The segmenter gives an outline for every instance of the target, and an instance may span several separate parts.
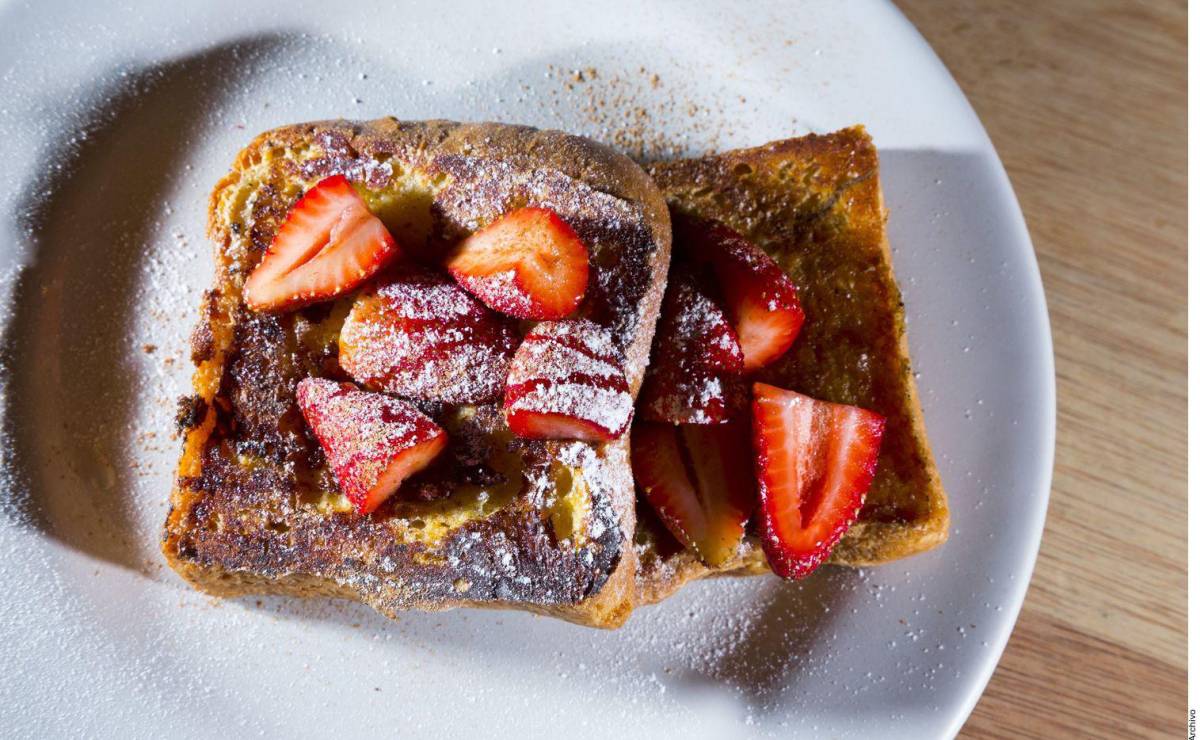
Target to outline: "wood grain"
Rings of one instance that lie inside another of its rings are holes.
[[[1186,721],[1186,8],[1184,2],[931,2],[900,0],[899,5],[934,47],[973,103],[1008,169],[1029,225],[1045,283],[1054,339],[1059,402],[1056,469],[1045,537],[1027,601],[995,677],[962,732],[965,737],[1182,736]]]

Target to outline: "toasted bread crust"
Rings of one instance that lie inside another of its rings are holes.
[[[185,443],[162,545],[169,564],[196,587],[221,596],[251,593],[333,596],[365,601],[388,615],[410,608],[443,609],[464,606],[524,609],[594,626],[617,627],[630,612],[635,569],[631,540],[635,523],[627,437],[599,447],[554,442],[518,444],[522,461],[547,467],[568,457],[587,469],[588,521],[576,523],[569,543],[558,542],[544,512],[522,492],[512,503],[453,530],[430,546],[396,539],[396,513],[364,517],[316,511],[300,502],[309,488],[329,488],[321,457],[296,421],[291,392],[299,376],[331,373],[328,351],[310,346],[338,307],[313,315],[275,317],[249,314],[240,301],[241,284],[271,239],[295,196],[323,176],[341,172],[369,193],[389,191],[402,176],[420,208],[393,212],[390,227],[434,250],[525,201],[548,202],[577,228],[599,266],[582,313],[610,328],[625,357],[628,384],[636,393],[644,372],[669,260],[670,228],[666,204],[646,174],[629,159],[599,144],[563,133],[494,123],[410,122],[384,119],[364,123],[333,121],[288,126],[261,134],[237,156],[232,170],[215,186],[209,208],[209,233],[216,247],[216,286],[203,300],[201,322],[193,336],[194,397],[183,425]],[[471,423],[486,428],[493,413],[483,407]],[[297,481],[295,470],[311,466],[312,480]]]
[[[893,275],[876,149],[862,126],[823,135],[812,135],[698,159],[655,163],[649,171],[673,210],[718,220],[738,230],[772,255],[798,284],[807,318],[799,340],[780,361],[760,374],[759,379],[825,400],[856,405],[884,414],[888,418],[876,477],[859,518],[834,551],[830,562],[854,566],[878,564],[928,550],[944,542],[950,525],[946,498],[927,439],[905,335],[902,299]],[[708,569],[645,516],[639,518],[638,604],[662,600],[689,581],[714,575],[751,575],[768,571],[761,548],[749,542],[732,562],[719,569]]]

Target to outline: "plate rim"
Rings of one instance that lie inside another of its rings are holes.
[[[936,51],[911,20],[890,0],[882,0],[900,26],[906,28],[913,38],[913,46],[923,48],[946,87],[955,91],[979,130],[984,148],[981,152],[988,160],[990,172],[1000,186],[995,205],[1003,208],[1005,219],[1015,228],[1022,265],[1021,278],[1030,286],[1035,306],[1037,336],[1031,341],[1038,349],[1039,390],[1044,396],[1037,432],[1040,438],[1037,447],[1039,458],[1031,500],[1034,517],[1016,570],[1018,577],[1016,608],[1008,609],[997,633],[999,638],[991,640],[980,670],[976,671],[966,700],[956,709],[954,719],[947,727],[946,737],[955,737],[970,717],[990,682],[1008,645],[1026,600],[1044,535],[1052,484],[1056,445],[1057,392],[1052,332],[1044,285],[1031,235],[1013,185],[990,136],[970,101]]]

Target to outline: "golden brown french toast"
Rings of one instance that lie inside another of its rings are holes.
[[[716,220],[739,232],[767,252],[795,282],[806,317],[800,337],[780,360],[758,372],[755,379],[824,400],[868,409],[887,417],[875,477],[857,520],[834,549],[830,562],[848,565],[873,565],[932,549],[947,539],[949,520],[946,498],[926,437],[905,337],[902,299],[892,272],[876,149],[862,126],[823,135],[811,135],[703,158],[655,163],[648,169],[674,213]],[[751,575],[769,571],[762,550],[751,536],[722,568],[708,568],[661,525],[652,508],[639,501],[636,547],[639,555],[636,603],[660,602],[690,580],[716,575]]]
[[[367,516],[352,512],[296,404],[296,387],[306,377],[348,380],[338,361],[338,335],[358,293],[282,313],[249,310],[242,289],[300,195],[330,175],[343,175],[404,250],[434,261],[450,246],[512,209],[534,206],[551,209],[567,222],[588,249],[592,272],[578,317],[592,321],[610,334],[632,394],[641,383],[663,290],[670,247],[670,224],[665,202],[645,173],[629,159],[593,142],[562,133],[508,125],[382,120],[367,122],[331,121],[289,126],[261,134],[243,150],[211,196],[208,231],[215,245],[216,285],[205,297],[193,343],[194,395],[181,407],[180,424],[186,440],[161,547],[172,567],[199,589],[218,595],[268,593],[360,599],[386,614],[414,608],[437,610],[461,606],[525,609],[595,626],[614,627],[624,621],[634,601],[634,490],[628,462],[628,434],[606,443],[518,439],[506,428],[498,403],[458,404],[427,400],[415,402],[448,433],[451,442],[437,462]],[[440,386],[472,383],[470,363],[462,371],[431,380],[442,398],[458,398],[465,389]]]

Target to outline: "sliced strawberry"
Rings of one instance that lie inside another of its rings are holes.
[[[743,424],[701,425],[669,425],[638,420],[631,433],[631,461],[635,481],[662,521],[681,543],[691,549],[710,567],[719,567],[733,557],[742,540],[752,507],[753,493],[749,431]]]
[[[529,438],[577,439],[588,441],[615,440],[626,430],[632,416],[633,405],[623,367],[622,357],[603,328],[584,319],[540,323],[531,330],[517,350],[509,370],[505,391],[504,412],[509,428],[519,436]]]
[[[431,273],[414,271],[387,280],[358,298],[343,325],[339,339],[339,364],[356,380],[373,390],[382,390],[418,399],[457,403],[481,403],[499,399],[502,392],[509,360],[517,348],[517,336],[507,320],[493,313],[449,279]]]
[[[753,411],[760,505],[759,527],[765,553],[773,572],[785,578],[803,578],[827,559],[834,546],[857,517],[873,479],[885,422],[882,416],[860,408],[814,400],[806,396],[762,383],[755,383]]]
[[[297,402],[306,421],[320,443],[340,488],[360,514],[370,513],[398,489],[404,479],[427,466],[447,444],[448,436],[436,423],[406,402],[386,395],[361,391],[349,383],[341,384],[320,378],[306,378],[297,385]]]
[[[543,208],[526,207],[509,213],[464,240],[454,251],[447,264],[448,271],[465,288],[494,310],[522,319],[562,319],[573,313],[583,298],[588,282],[588,251],[572,228],[553,211]]]
[[[639,414],[647,420],[678,424],[711,424],[726,421],[742,404],[745,390],[736,377],[742,372],[743,358],[736,334],[720,308],[699,290],[694,281],[686,272],[671,272],[643,389],[639,401]]]
[[[244,284],[243,294],[247,305],[254,311],[285,310],[332,298],[359,286],[400,253],[385,225],[370,212],[362,199],[343,175],[335,175],[319,181],[292,207],[263,258]]]
[[[673,221],[674,242],[680,251],[694,261],[711,266],[720,286],[726,308],[730,313],[744,356],[745,371],[749,372],[762,368],[780,358],[795,341],[805,320],[795,284],[770,256],[737,232],[716,221],[678,215]]]

